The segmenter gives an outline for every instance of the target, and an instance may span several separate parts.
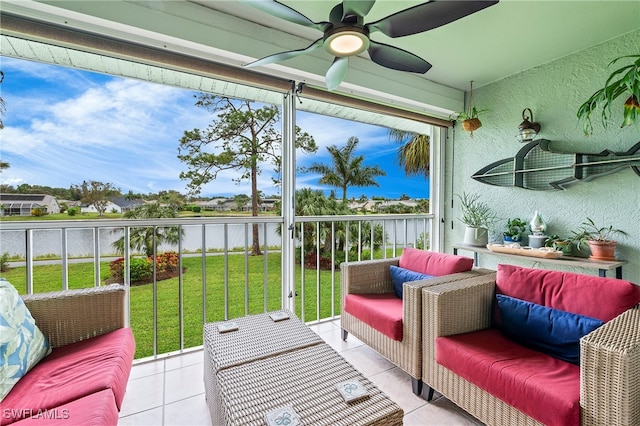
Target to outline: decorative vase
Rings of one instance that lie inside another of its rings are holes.
[[[546,229],[546,224],[542,218],[538,210],[536,210],[533,218],[530,223],[530,228],[534,235],[542,235]]]
[[[590,248],[591,254],[589,258],[595,260],[614,261],[616,260],[615,251],[617,245],[617,241],[607,241],[589,240],[588,243]]]
[[[475,227],[467,226],[465,230],[464,238],[463,243],[474,246],[486,246],[488,243],[488,229],[484,227]]]

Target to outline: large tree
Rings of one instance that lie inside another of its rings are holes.
[[[318,163],[314,163],[309,167],[309,171],[315,172],[321,174],[320,183],[329,185],[338,188],[342,190],[342,202],[347,203],[347,189],[351,186],[361,187],[380,186],[374,178],[387,175],[384,171],[377,166],[363,166],[364,156],[355,156],[354,151],[360,141],[356,136],[349,138],[345,146],[339,149],[335,144],[326,148],[331,155],[332,165]]]
[[[100,217],[103,215],[109,203],[109,198],[111,197],[120,195],[120,190],[116,188],[110,183],[105,183],[97,181],[83,181],[82,185],[72,185],[72,192],[74,189],[80,192],[81,196],[81,202],[94,206],[98,212]]]
[[[395,141],[402,144],[398,151],[398,160],[406,175],[420,175],[429,176],[430,154],[430,140],[429,136],[395,129],[389,129],[389,136],[390,140]]]
[[[276,106],[259,104],[246,100],[240,100],[203,93],[197,97],[196,106],[207,109],[212,115],[212,122],[205,130],[197,129],[185,131],[178,149],[178,158],[187,165],[188,171],[180,173],[180,178],[189,181],[187,187],[192,195],[199,194],[202,186],[217,178],[218,173],[229,170],[242,171],[236,181],[250,180],[252,215],[257,216],[259,212],[258,176],[263,166],[272,165],[276,171],[280,171],[281,159],[281,134],[275,127],[279,125],[280,111]],[[296,129],[296,148],[300,148],[307,152],[315,152],[317,148],[313,136]],[[253,233],[252,254],[261,255],[258,224],[253,224]]]

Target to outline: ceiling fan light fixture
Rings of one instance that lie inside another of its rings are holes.
[[[338,57],[343,57],[356,55],[368,49],[369,45],[369,39],[365,31],[365,30],[355,27],[341,27],[327,33],[324,39],[324,48],[331,54]]]

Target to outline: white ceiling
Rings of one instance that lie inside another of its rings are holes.
[[[549,0],[502,0],[498,4],[442,27],[423,33],[401,38],[391,39],[380,33],[373,34],[372,39],[405,49],[429,61],[434,67],[424,75],[427,80],[466,91],[471,80],[478,87],[498,80],[611,39],[640,28],[640,0],[619,1]],[[294,48],[303,48],[322,35],[319,31],[290,23],[267,15],[238,1],[192,0],[195,3],[306,39],[308,43],[302,43]],[[320,1],[282,0],[284,4],[300,12],[315,22],[327,20],[329,12],[338,1]],[[372,22],[393,13],[423,2],[419,1],[379,0],[366,17],[364,22]],[[279,52],[275,47],[264,55]],[[327,68],[332,59],[327,55]]]
[[[463,91],[468,91],[472,79],[476,88],[540,65],[630,32],[640,29],[640,1],[529,0],[501,0],[498,4],[434,30],[402,38],[390,39],[378,32],[372,35],[372,39],[405,49],[429,61],[433,66],[425,75],[419,75],[389,70],[371,62],[365,53],[358,58],[350,58],[348,75],[338,91],[445,117],[452,111],[462,110]],[[160,48],[239,66],[261,57],[283,51],[304,48],[321,36],[320,32],[272,17],[240,1],[202,0],[177,1],[159,0],[99,0],[85,1],[63,0],[3,0],[2,11]],[[255,70],[323,87],[324,75],[333,58],[321,48],[311,54]],[[337,1],[282,0],[314,21],[324,21]],[[422,2],[415,0],[378,0],[364,21],[370,22]]]

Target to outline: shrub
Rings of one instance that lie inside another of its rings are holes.
[[[8,252],[4,252],[1,256],[0,254],[0,272],[5,272],[9,270],[8,260],[9,254]]]
[[[158,254],[156,257],[156,267],[157,275],[161,275],[168,272],[174,272],[178,270],[178,266],[179,258],[178,253],[174,252],[165,252],[167,253]],[[153,256],[147,258],[151,265],[153,265]]]
[[[201,212],[201,207],[199,206],[194,206],[191,208],[192,212],[197,213]]]
[[[153,264],[149,259],[139,258],[131,258],[130,263],[130,278],[132,282],[143,280],[152,277],[153,271]],[[109,282],[117,282],[124,283],[124,258],[119,258],[109,263],[110,273]]]
[[[148,259],[136,258],[132,258],[130,264],[131,282],[143,280],[152,277],[153,271],[153,263]]]
[[[80,212],[80,208],[76,206],[68,208],[67,213],[70,216],[74,216]]]
[[[44,216],[46,213],[44,209],[38,207],[31,209],[31,215],[37,217]]]

